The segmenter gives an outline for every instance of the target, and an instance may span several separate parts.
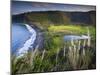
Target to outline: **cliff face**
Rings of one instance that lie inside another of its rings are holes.
[[[96,20],[95,22],[96,18],[96,12],[95,11],[83,12],[70,12],[56,11],[46,11],[44,12],[30,12],[17,15],[13,15],[12,18],[12,22],[32,22],[42,24],[75,24],[90,25],[96,25]]]

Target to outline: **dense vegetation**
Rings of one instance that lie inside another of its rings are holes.
[[[30,22],[30,21],[34,23],[37,23],[42,25],[57,24],[59,25],[60,23],[60,25],[63,24],[67,25],[68,23],[69,25],[73,24],[71,25],[75,24],[73,25],[77,24],[90,25],[94,25],[95,27],[96,19],[96,12],[95,11],[83,12],[71,12],[57,11],[47,11],[41,12],[43,11],[39,12],[30,12],[17,15],[13,15],[12,17],[12,21],[20,22],[25,21]]]
[[[66,24],[70,22],[69,17],[68,19],[63,17],[61,17],[62,14],[60,13],[60,17],[57,13],[59,13],[59,12],[56,12],[56,15],[55,13],[51,16],[50,17],[49,15],[45,16],[42,14],[35,14],[30,13],[25,15],[26,17],[24,21],[24,23],[31,23],[33,25],[37,26],[41,31],[38,33],[43,33],[44,37],[44,46],[42,50],[41,50],[37,47],[40,47],[37,45],[34,50],[29,50],[29,52],[25,54],[23,55],[25,56],[19,57],[13,56],[12,59],[12,74],[25,73],[31,73],[44,72],[61,71],[79,70],[90,69],[95,69],[96,67],[96,41],[95,43],[96,38],[96,34],[95,25],[91,25],[87,24],[86,25],[81,23],[79,24]],[[76,35],[89,35],[91,38],[84,40],[78,40],[64,41],[63,39],[64,35],[71,35],[69,34]],[[49,16],[49,17],[50,18],[46,17]],[[57,19],[54,18],[57,17]],[[31,16],[29,15],[31,14]],[[59,23],[58,21],[59,19]],[[67,19],[67,23],[66,21]]]

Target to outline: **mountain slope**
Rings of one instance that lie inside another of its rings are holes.
[[[57,11],[43,11],[39,12],[30,12],[17,15],[13,15],[12,18],[12,22],[20,22],[33,23],[37,23],[41,25],[45,24],[48,25],[53,24],[57,25],[62,24],[78,24],[82,25],[80,24],[85,25],[95,25],[96,23],[95,18],[96,20],[96,12],[95,11],[83,12],[71,12]]]

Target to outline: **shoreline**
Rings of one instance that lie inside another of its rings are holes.
[[[44,42],[44,35],[39,28],[36,27],[36,25],[29,24],[36,32],[37,33],[36,38],[34,42],[34,44],[32,44],[33,49],[33,51],[38,44],[39,46],[38,48],[39,50],[43,48]]]

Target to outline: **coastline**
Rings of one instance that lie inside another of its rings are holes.
[[[38,49],[40,50],[43,49],[44,43],[44,35],[41,31],[41,29],[40,29],[35,25],[31,25],[33,24],[29,25],[35,30],[37,34],[36,37],[36,38],[33,45],[32,44],[33,50],[34,50],[37,45],[39,45]]]

